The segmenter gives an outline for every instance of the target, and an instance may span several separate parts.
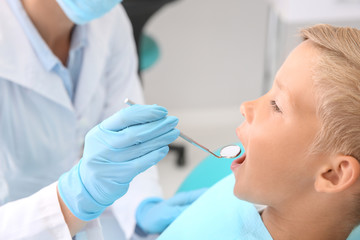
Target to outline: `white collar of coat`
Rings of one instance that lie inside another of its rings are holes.
[[[57,74],[46,70],[37,57],[24,31],[9,6],[7,1],[0,1],[0,77],[29,89],[67,108],[73,112],[75,107],[79,113],[88,104],[100,81],[103,71],[99,70],[104,68],[105,51],[98,50],[106,44],[103,39],[98,37],[92,38],[91,35],[96,34],[88,26],[89,39],[96,39],[99,41],[90,41],[84,54],[84,60],[78,83],[78,89],[75,96],[74,106],[68,95],[61,79]]]

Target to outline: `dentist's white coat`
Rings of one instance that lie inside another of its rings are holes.
[[[80,158],[85,133],[102,120],[126,105],[122,102],[126,96],[139,103],[143,102],[141,87],[136,74],[137,64],[135,47],[133,42],[130,24],[123,9],[118,6],[103,17],[88,24],[88,46],[84,53],[84,58],[75,96],[74,103],[72,103],[62,82],[58,75],[44,70],[27,37],[5,0],[0,0],[0,206],[0,239],[71,239],[60,211],[56,196],[56,182],[60,175],[71,168]],[[127,194],[112,206],[112,215],[116,217],[127,237],[131,235],[135,225],[135,210],[140,201],[149,196],[159,196],[161,192],[158,182],[156,168],[152,168],[134,179]],[[99,235],[93,233],[90,228],[99,230],[97,222],[88,225],[87,238],[99,239]],[[50,186],[30,197],[29,196],[50,184]]]

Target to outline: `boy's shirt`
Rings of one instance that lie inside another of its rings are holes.
[[[248,202],[240,200],[233,195],[233,188],[235,183],[235,179],[233,173],[216,184],[205,193],[176,219],[160,236],[157,240],[179,240],[183,239],[192,240],[204,239],[211,240],[216,240],[220,239],[229,240],[239,239],[244,240],[272,240],[272,238],[262,221],[259,211],[263,210],[264,206],[256,207],[252,204]]]

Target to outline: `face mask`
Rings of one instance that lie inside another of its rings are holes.
[[[58,3],[70,20],[77,24],[83,24],[88,22],[94,19],[102,16],[112,9],[115,6],[123,0],[57,0]]]

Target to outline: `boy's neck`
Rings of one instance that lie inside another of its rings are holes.
[[[49,47],[58,58],[62,61],[64,65],[66,64],[70,47],[72,30],[74,26],[74,23],[70,21],[55,0],[22,0],[22,3],[29,17],[40,34]]]
[[[317,205],[314,201],[309,204],[299,203],[291,204],[291,207],[287,207],[277,208],[269,207],[264,210],[262,214],[262,218],[264,223],[274,240],[286,240],[290,239],[295,240],[300,240],[304,239],[311,240],[345,240],[352,230],[352,222],[343,220],[349,218],[347,211],[328,211],[328,209],[346,209],[345,206],[340,208],[334,206],[333,208]],[[319,216],[316,218],[313,216]]]

